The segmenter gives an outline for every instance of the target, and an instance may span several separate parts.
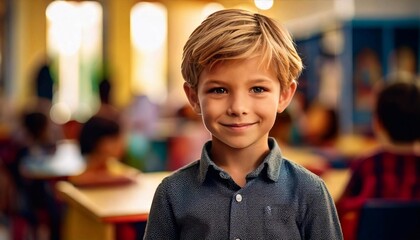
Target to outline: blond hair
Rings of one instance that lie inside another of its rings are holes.
[[[261,64],[266,64],[266,67],[270,67],[275,71],[280,82],[281,89],[285,88],[293,81],[297,79],[301,72],[303,67],[301,59],[296,51],[294,43],[288,31],[271,18],[259,14],[237,9],[228,9],[216,12],[212,14],[197,27],[190,36],[184,47],[183,58],[181,68],[184,80],[193,88],[197,87],[199,77],[202,71],[207,67],[211,68],[217,63],[230,60],[239,60],[246,59],[258,56],[262,58]]]

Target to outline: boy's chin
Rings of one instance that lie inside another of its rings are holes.
[[[267,137],[255,138],[251,138],[247,136],[234,137],[230,137],[218,138],[213,136],[213,143],[212,145],[217,148],[219,147],[224,148],[228,148],[237,150],[246,149],[246,148],[258,145],[261,143],[267,144],[268,139]]]

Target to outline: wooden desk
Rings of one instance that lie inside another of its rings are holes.
[[[324,181],[332,197],[335,202],[340,198],[344,191],[351,176],[351,171],[348,169],[330,169],[328,170],[320,176]]]
[[[59,182],[56,186],[60,195],[68,204],[66,215],[64,220],[63,231],[63,240],[81,239],[100,240],[115,239],[115,224],[125,222],[146,221],[148,216],[155,191],[157,187],[164,177],[168,176],[170,172],[159,172],[157,173],[140,173],[133,184],[119,186],[87,188],[78,188],[68,182]]]

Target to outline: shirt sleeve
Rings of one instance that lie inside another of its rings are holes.
[[[334,202],[331,197],[326,187],[324,182],[320,180],[318,188],[311,202],[308,206],[305,218],[302,225],[303,229],[304,239],[332,239],[339,240],[343,239],[342,231]]]
[[[163,239],[167,240],[174,239],[178,239],[178,232],[174,215],[171,207],[169,193],[169,187],[167,182],[163,181],[158,187],[155,193],[150,212],[147,223],[146,228],[145,234],[143,239]]]

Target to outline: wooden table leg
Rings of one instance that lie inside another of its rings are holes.
[[[87,212],[70,204],[67,209],[65,213],[63,226],[62,239],[65,240],[115,240],[115,224],[102,222]]]

